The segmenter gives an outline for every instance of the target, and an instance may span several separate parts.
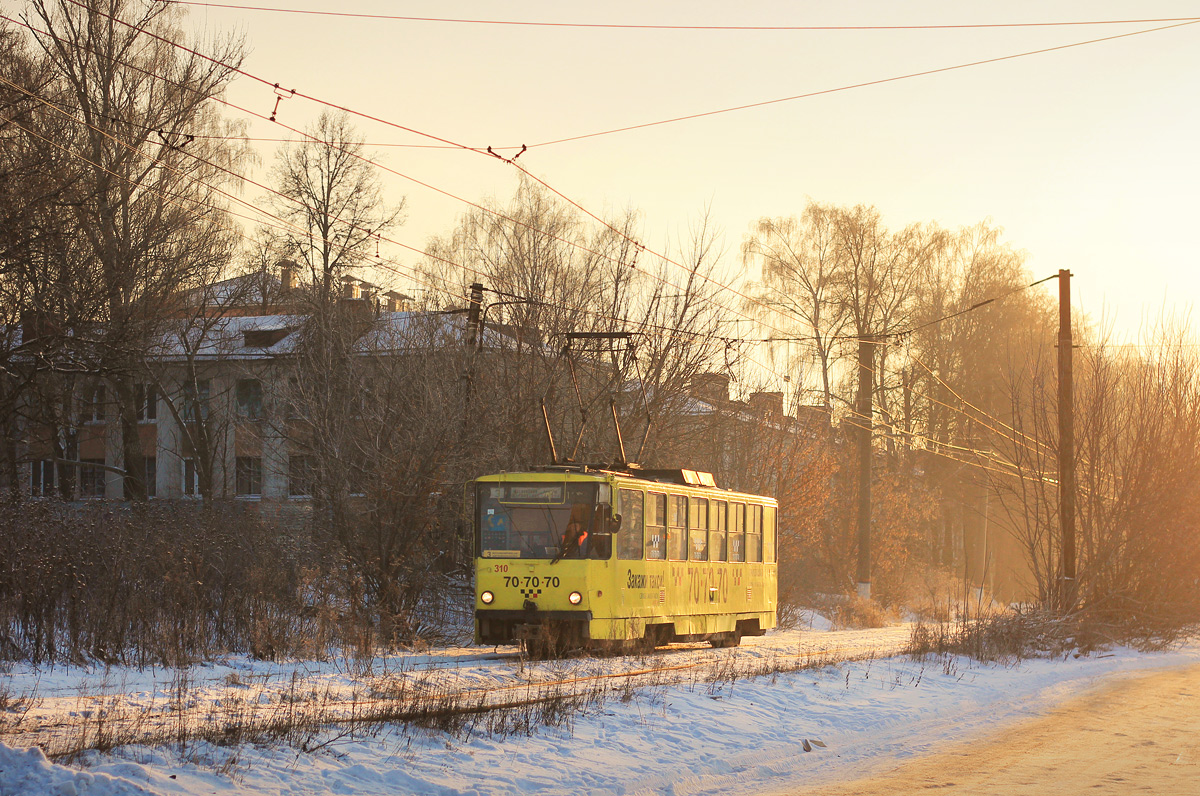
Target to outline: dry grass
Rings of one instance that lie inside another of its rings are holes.
[[[879,628],[885,626],[895,619],[894,612],[875,601],[853,596],[829,606],[829,617],[835,628],[846,629]]]
[[[1040,609],[1005,609],[970,618],[961,617],[954,621],[933,623],[919,622],[913,626],[908,652],[911,657],[920,659],[932,654],[964,655],[984,662],[1012,662],[1030,658],[1059,656],[1079,647],[1079,623],[1073,618],[1065,618]]]
[[[740,682],[833,665],[850,657],[828,650],[799,648],[796,653],[753,657],[744,650],[713,651],[705,660],[681,666],[669,656],[653,655],[630,658],[630,669],[624,673],[579,671],[579,662],[555,662],[535,668],[522,661],[514,667],[515,683],[487,688],[464,688],[458,678],[440,670],[389,670],[377,668],[354,681],[353,687],[324,687],[296,676],[272,688],[255,679],[230,674],[217,700],[204,690],[212,685],[195,683],[181,670],[167,695],[155,704],[130,704],[122,694],[80,698],[76,717],[67,725],[10,724],[0,727],[0,739],[11,744],[40,746],[51,758],[69,760],[127,745],[170,746],[184,755],[213,761],[211,767],[236,768],[238,754],[213,751],[248,744],[285,743],[305,752],[320,748],[339,738],[369,734],[386,725],[401,725],[416,731],[433,731],[463,740],[477,734],[499,737],[529,734],[542,727],[570,727],[578,718],[602,709],[610,699],[625,703],[652,698],[670,685],[704,690],[714,698],[729,696]]]

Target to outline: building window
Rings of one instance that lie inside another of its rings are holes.
[[[182,463],[182,487],[181,491],[184,496],[196,496],[200,494],[198,483],[198,475],[195,460],[190,458],[185,458]]]
[[[211,390],[210,379],[198,379],[185,383],[183,388],[184,408],[183,414],[185,422],[207,421],[208,417],[208,404]]]
[[[262,492],[262,461],[260,457],[236,457],[236,495],[241,496],[260,496]]]
[[[54,497],[56,468],[55,462],[48,460],[31,461],[31,496],[36,497]]]
[[[357,463],[352,463],[347,466],[346,475],[346,484],[349,495],[354,496],[365,496],[368,484],[368,472],[366,467]]]
[[[302,417],[301,408],[303,399],[299,379],[291,376],[288,380],[288,388],[286,398],[286,410],[288,419],[299,419]]]
[[[96,499],[105,497],[105,471],[102,467],[105,463],[104,459],[81,459],[79,471],[79,497],[85,499]]]
[[[105,408],[106,394],[105,387],[101,384],[94,384],[85,390],[81,410],[81,418],[84,423],[101,423],[105,421]]]
[[[263,413],[263,394],[261,381],[254,379],[239,379],[236,383],[236,394],[237,410],[239,417],[252,420],[260,420]]]
[[[156,457],[144,457],[144,470],[146,494],[147,497],[156,497],[157,487],[157,462]]]
[[[158,391],[156,386],[151,384],[137,384],[135,388],[135,397],[136,417],[137,421],[151,421],[157,419],[157,413]]]
[[[312,455],[289,455],[288,488],[290,497],[307,497],[313,495],[313,490],[315,470],[315,460]]]

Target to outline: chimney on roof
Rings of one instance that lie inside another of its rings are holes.
[[[297,285],[297,277],[298,267],[296,263],[290,260],[280,260],[277,264],[280,271],[280,276],[281,290],[287,292],[295,289]]]
[[[19,321],[21,329],[21,339],[24,346],[32,346],[43,338],[61,333],[61,327],[50,313],[38,310],[26,310],[21,313]]]
[[[803,404],[797,408],[797,418],[804,425],[812,427],[820,427],[829,428],[832,423],[832,416],[827,406]]]
[[[405,304],[413,298],[407,295],[393,290],[390,290],[384,293],[384,310],[390,312],[399,312],[404,310]]]
[[[371,309],[376,309],[376,302],[378,291],[377,286],[365,281],[360,281],[359,285],[360,297],[368,304]]]
[[[710,372],[696,375],[693,379],[691,385],[691,394],[698,399],[715,404],[727,403],[729,399],[729,390],[730,380],[728,375]]]
[[[776,391],[762,391],[752,393],[749,398],[749,406],[752,412],[762,415],[773,415],[781,418],[783,414],[783,393]]]

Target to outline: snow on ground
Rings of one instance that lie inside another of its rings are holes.
[[[109,754],[86,753],[82,770],[48,763],[39,752],[0,747],[0,796],[20,794],[362,794],[660,794],[752,794],[778,791],[856,776],[1008,722],[1031,716],[1105,679],[1139,670],[1200,663],[1200,644],[1157,655],[1118,649],[1098,656],[1000,666],[953,658],[916,662],[893,655],[909,631],[902,626],[870,631],[813,630],[772,633],[733,651],[681,646],[654,656],[589,658],[529,665],[505,649],[465,648],[399,656],[374,662],[373,673],[430,670],[473,687],[508,687],[522,682],[618,674],[657,665],[671,667],[674,675],[637,690],[618,690],[565,726],[534,728],[531,733],[496,737],[481,730],[455,735],[407,726],[320,730],[307,743],[308,752],[280,743],[223,748],[196,741],[181,747],[124,746]],[[79,691],[103,689],[147,710],[178,692],[179,678],[163,672],[53,670],[37,672],[20,667],[0,676],[0,687],[14,697],[37,688],[42,721],[81,717],[88,701]],[[345,662],[289,665],[233,660],[189,671],[192,700],[216,699],[251,682],[285,682],[301,676],[330,689],[357,687],[364,673]],[[750,678],[743,673],[789,659],[812,662],[874,654],[868,658]]]

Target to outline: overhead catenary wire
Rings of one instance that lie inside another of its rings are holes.
[[[966,464],[1010,476],[1024,477],[1026,468],[1002,458],[997,458],[998,454],[993,451],[989,451],[946,443],[908,430],[899,433],[929,443],[934,448],[924,447],[924,451]],[[840,422],[865,431],[874,432],[873,418],[866,418],[851,407]],[[1011,469],[1001,470],[974,462],[968,462],[946,454],[940,449],[950,449],[972,454]],[[1058,484],[1057,479],[1052,478],[1041,471],[1035,471],[1036,480],[1051,484]],[[757,366],[777,376],[781,375],[772,367],[750,357],[746,357]],[[857,424],[854,419],[863,421]],[[869,426],[862,423],[871,423]]]
[[[569,308],[566,305],[534,300],[492,289],[496,293],[521,299],[529,303],[587,314],[602,320],[609,320],[619,324],[670,332],[677,337],[686,330],[631,319],[605,315],[585,309]],[[144,158],[165,168],[173,168],[158,159],[139,150],[86,122],[70,115],[50,103],[0,76],[0,81],[5,83],[42,102],[72,121],[91,128]],[[274,226],[278,229],[290,228],[298,232],[305,231],[281,218],[229,192],[203,182],[190,175],[179,174],[185,179],[189,179],[218,194],[251,208],[261,215],[279,222]],[[375,267],[380,267],[406,277],[451,297],[458,297],[457,293],[437,284],[421,278],[420,272],[414,270],[407,274],[402,274],[398,268],[385,263],[375,263]],[[26,132],[58,148],[65,153],[100,169],[111,176],[128,182],[128,178],[94,163],[84,156],[58,144],[33,131],[20,127]],[[231,177],[248,182],[265,190],[272,190],[263,185],[197,156],[193,153],[186,153],[190,157],[208,165],[225,170]],[[713,335],[692,331],[684,334],[692,339],[701,338],[724,339]],[[222,212],[229,212],[226,208],[204,203],[197,200],[189,200],[194,204]],[[167,194],[162,194],[164,199],[188,211],[186,207]],[[442,260],[448,264],[471,271],[469,267],[450,260]],[[473,271],[479,278],[487,278],[488,274],[478,271]],[[246,237],[240,230],[226,227],[228,230]],[[308,206],[288,197],[284,197],[305,207]],[[390,239],[388,241],[403,246],[407,245]],[[150,188],[159,193],[158,189]]]
[[[768,310],[772,309],[730,286],[718,281],[663,254],[656,252],[590,211],[577,202],[556,189],[544,180],[535,176],[511,159],[498,158],[512,165],[538,183],[627,241],[642,251],[648,251],[665,263],[673,265],[721,290],[729,291],[734,293],[748,302],[759,304]],[[532,229],[536,229],[528,225],[510,218],[494,210],[470,201],[386,167],[360,155],[355,154],[354,156],[392,173],[422,185],[445,195],[489,213],[523,225]],[[760,319],[754,318],[733,308],[723,304],[708,296],[700,296],[699,300],[709,303],[728,313],[739,315],[747,320],[754,321],[769,328],[782,333],[782,329]],[[193,49],[156,35],[146,32],[154,38],[174,46],[182,50],[226,67],[241,74],[249,74],[237,68],[227,65],[217,60],[199,53]],[[211,97],[212,100],[261,119],[267,118],[262,115],[241,107],[220,97]],[[26,23],[1,15],[0,19],[4,19],[27,28],[33,32],[54,37],[53,34],[38,29]],[[331,142],[323,142],[308,134],[285,125],[272,118],[267,120],[280,125],[299,134],[312,141],[329,145]],[[643,269],[643,273],[647,273],[650,277],[673,287],[679,287],[654,273]],[[139,30],[145,30],[103,13],[101,15],[127,26]],[[415,251],[420,254],[426,255],[428,253],[406,244],[396,243],[401,247]],[[335,105],[330,106],[367,118],[375,118]],[[144,73],[160,79],[166,79],[140,69]],[[78,0],[66,0],[79,6]],[[256,77],[260,82],[267,83],[266,79]],[[574,243],[558,238],[564,242],[579,247]],[[459,144],[459,148],[470,149],[470,148]],[[480,272],[469,269],[465,270],[472,271],[478,275]],[[482,153],[491,157],[495,154]],[[444,258],[434,257],[434,259],[444,260]],[[188,88],[175,83],[183,88]],[[55,37],[59,41],[63,41]]]
[[[667,327],[662,325],[644,322],[634,321],[630,319],[623,319],[604,315],[590,311],[584,310],[584,314],[589,314],[604,320],[610,320],[623,325],[634,325],[644,329],[653,328],[657,331],[667,331],[672,333],[672,335],[677,335],[684,330],[677,328]],[[236,201],[254,210],[262,215],[273,219],[280,222],[283,226],[277,226],[277,228],[284,229],[290,226],[297,231],[304,232],[300,228],[295,227],[277,216],[275,216],[250,203],[245,201],[222,189],[216,188],[201,182],[200,184],[207,188],[216,192],[234,201]],[[236,173],[205,160],[199,158],[191,153],[187,153],[191,156],[207,164],[221,169],[233,177],[247,182],[277,195],[282,196],[284,195],[260,183],[250,180]],[[698,333],[693,331],[686,334],[693,339],[701,337],[718,341],[725,342],[727,346],[735,342],[748,342],[737,338],[731,338],[710,334]],[[84,124],[99,132],[101,132],[116,142],[132,149],[132,147],[120,141],[113,136],[87,123],[73,117],[41,98],[37,98],[60,113],[78,123]],[[562,305],[557,305],[551,302],[537,301],[514,294],[505,293],[497,290],[496,293],[523,300],[528,303],[535,303],[543,306],[554,307],[561,309],[567,309]],[[782,376],[775,369],[758,361],[751,357],[746,357],[752,362],[759,367],[772,373],[777,376]],[[432,283],[426,283],[435,288],[452,296],[456,294],[452,292]],[[956,411],[962,411],[934,399],[921,395],[928,399]],[[5,83],[19,90],[23,91],[25,90],[3,78],[0,78]],[[161,164],[161,162],[154,158],[139,151],[136,150],[140,156],[145,157]],[[420,278],[415,271],[410,275],[410,278],[416,277],[415,281],[425,281]],[[283,197],[299,204],[304,205],[291,197]],[[400,273],[397,269],[387,266],[387,270],[391,270],[396,273]],[[930,441],[940,445],[948,445],[946,443],[930,440]],[[461,264],[445,261],[458,267],[462,267]],[[211,205],[204,205],[213,209],[221,209]],[[475,271],[478,276],[485,277],[481,272]],[[181,175],[188,179],[195,179],[187,175]],[[36,98],[36,96],[26,91],[25,93]],[[120,175],[110,172],[109,173],[120,178]],[[997,430],[983,424],[991,430],[995,431]],[[990,302],[984,302],[976,307]],[[45,141],[44,137],[37,136]],[[405,246],[407,244],[398,244],[399,245]],[[977,450],[972,452],[980,453]]]
[[[1010,469],[1002,469],[975,462],[965,460],[936,449],[922,448],[923,452],[951,460],[961,464],[979,469],[1022,480],[1026,479],[1025,471],[1019,468],[1015,471]],[[1057,484],[1057,481],[1038,472],[1027,477],[1031,480],[1049,484]],[[841,422],[852,427],[865,431],[873,431],[866,426],[855,422],[849,418],[843,418]]]
[[[367,114],[289,89],[290,93],[347,113],[388,125],[451,145],[456,148],[467,150],[497,158],[512,165],[523,173],[597,221],[628,240],[634,245],[652,254],[662,260],[699,276],[707,282],[719,288],[734,293],[750,303],[762,305],[757,300],[729,286],[714,280],[710,277],[673,260],[667,256],[649,249],[639,241],[634,240],[627,235],[554,188],[545,181],[535,176],[522,166],[516,162],[515,158],[505,159],[494,152],[492,148],[481,149],[477,147],[472,147]],[[1007,56],[948,67],[881,80],[854,86],[871,85],[962,68],[1064,49],[1107,41],[1194,24],[1200,19],[1187,17],[1183,22],[1165,26],[1047,48]],[[275,90],[279,88],[280,83],[272,83],[266,79],[249,73],[242,69],[219,61],[196,50],[140,28],[106,13],[97,11],[100,15],[125,26],[141,31],[158,40],[255,80],[265,85],[271,85]],[[808,94],[741,107],[752,107],[762,104],[767,104],[816,95]],[[736,314],[741,314],[730,308],[713,301],[716,306]],[[82,8],[89,8],[79,0],[66,0]],[[726,109],[721,111],[709,112],[701,115],[727,112],[735,109]],[[769,308],[762,304],[767,311],[778,312],[778,308]],[[596,133],[583,137],[589,137],[605,133]],[[671,121],[676,121],[691,117],[682,117]],[[526,149],[522,144],[521,151]],[[273,113],[270,121],[274,121]],[[650,124],[660,124],[664,121]],[[546,143],[559,143],[560,141]]]
[[[981,416],[990,419],[1013,433],[1026,438],[1039,445],[1045,446],[1050,450],[1054,450],[1052,447],[1016,429],[1002,420],[986,412],[965,399],[960,393],[938,375],[918,357],[910,352],[909,357],[928,373],[931,377],[948,390],[965,406],[970,408]]]
[[[571,202],[575,206],[587,213],[590,216],[598,221],[607,225],[616,232],[620,233],[621,231],[614,228],[609,224],[593,214],[592,214],[580,205],[572,201],[567,197],[559,192],[556,191],[544,181],[540,180],[532,175],[526,170],[522,167],[518,166],[520,170],[532,178],[539,181],[540,183],[548,189],[553,191],[562,198],[566,201]],[[719,289],[733,292],[738,295],[744,298],[749,298],[744,294],[734,289],[727,285],[723,285],[723,284],[709,278],[705,277]],[[696,273],[695,269],[688,269],[688,267],[680,263],[675,262],[669,258],[663,255],[656,255],[661,257],[665,261],[670,262],[677,266],[689,270],[692,274]],[[394,242],[398,245],[414,250],[423,255],[428,256],[427,252],[422,251],[398,242]],[[976,309],[983,305],[980,304],[962,311],[951,316],[947,316],[947,318],[951,317],[955,317],[963,312],[969,311],[971,309]],[[712,302],[718,307],[727,311],[730,311],[730,308],[724,306],[716,302]],[[633,241],[632,239],[628,239],[636,245],[640,245],[637,241]],[[194,53],[195,51],[185,47],[182,49],[186,49]],[[458,267],[463,267],[461,264],[453,263]],[[770,309],[777,311],[775,307]],[[991,299],[987,302],[983,304],[990,303]],[[476,271],[474,272],[478,274],[480,272]],[[75,4],[80,5],[79,2]],[[470,148],[468,147],[461,147],[464,148]],[[1148,32],[1147,30],[1142,32]],[[1132,35],[1131,33],[1126,35]],[[910,332],[914,330],[908,330]],[[919,328],[924,328],[922,327],[916,327]],[[208,60],[213,60],[212,58]],[[437,259],[442,259],[441,257]],[[1037,284],[1036,282],[1032,284]],[[934,323],[933,321],[929,323]],[[516,165],[515,163],[512,165]],[[74,2],[74,0],[71,1]]]
[[[906,432],[910,436],[928,441],[942,448],[946,448],[959,450],[963,452],[968,452],[993,461],[998,464],[1003,464],[1007,466],[1019,469],[1016,465],[1000,460],[996,460],[984,452],[959,446],[948,445],[917,435],[913,434],[910,432]],[[931,450],[925,447],[925,451],[954,460],[967,465],[978,467],[982,469],[988,470],[1009,475],[1017,475],[1020,473],[1011,473],[1007,471],[998,470],[995,468],[985,466],[987,465],[982,465],[976,462],[970,462],[956,458],[957,457],[950,456],[938,450]],[[53,145],[57,146],[65,152],[74,156],[91,164],[91,161],[78,153],[74,153],[49,140],[42,136],[38,135],[39,138]],[[747,357],[751,361],[758,366],[778,376],[778,372],[769,366],[755,360],[751,357]],[[867,427],[845,419],[843,421],[854,427],[866,430]],[[123,176],[102,168],[100,167],[112,176],[116,177],[119,179],[127,179]],[[204,205],[212,209],[220,209],[210,205]],[[612,319],[622,323],[622,319],[612,318]],[[637,322],[632,322],[634,326],[641,325]],[[138,153],[145,157],[150,157],[142,153]],[[1041,476],[1041,480],[1049,480],[1042,476]],[[624,323],[630,323],[627,319]],[[595,315],[597,313],[587,313]],[[6,79],[4,82],[9,83]],[[434,284],[435,289],[438,287]],[[36,135],[38,134],[34,133],[32,134]]]
[[[969,313],[1051,280],[1059,278],[1058,274],[1054,274],[1024,285],[1014,288],[1000,295],[991,297],[949,314],[917,325],[899,332],[885,334],[884,337],[903,338],[930,327]]]
[[[589,139],[742,111],[897,82],[1059,51],[1197,24],[1200,20],[1191,19],[1179,23],[1061,45],[925,70],[802,93],[789,96],[667,118],[543,141],[527,145],[533,149]],[[516,149],[509,145],[503,149]]]
[[[880,81],[872,81],[871,84],[875,84],[881,82],[889,82],[894,80],[903,79],[924,74],[929,74],[977,65],[1010,59],[1035,54],[1047,52],[1106,41],[1123,38],[1144,33],[1154,32],[1180,26],[1193,24],[1197,21],[1200,21],[1195,18],[1186,18],[1184,21],[1174,24],[1161,27],[1106,37],[1049,48],[1031,51],[1008,56],[949,67],[887,79]],[[215,64],[217,64],[258,81],[266,85],[270,85],[277,90],[279,87],[279,83],[273,83],[263,78],[251,74],[237,67],[223,63],[192,48],[187,47],[171,40],[157,35],[112,16],[101,12],[95,12],[120,24],[142,31],[151,36],[172,46],[177,47]],[[299,92],[288,90],[292,95],[304,97],[313,101],[321,103],[362,117],[371,119],[411,132],[446,143],[455,147],[493,156],[496,154],[489,150],[482,151],[477,147],[471,147],[420,131],[412,128],[355,111],[349,108],[324,101],[313,97],[309,97]],[[506,160],[532,178],[530,173],[510,159]],[[78,0],[67,0],[78,6],[88,9],[88,6]],[[789,99],[796,99],[806,95],[798,95],[795,97],[779,100],[769,101],[772,102],[785,101]],[[537,180],[545,187],[551,190],[555,190],[542,180]],[[654,254],[669,262],[671,261],[662,255],[655,253]],[[566,196],[556,191],[554,192],[566,200]],[[571,202],[577,207],[588,212],[577,203]],[[605,222],[589,212],[588,214],[592,217]],[[687,268],[677,263],[672,263],[680,267]],[[637,245],[641,246],[640,242],[632,241]],[[727,109],[719,112],[725,112],[732,109]],[[522,152],[526,148],[522,145]],[[728,286],[722,286],[728,289]]]
[[[1105,19],[1030,22],[884,25],[722,25],[578,22],[413,16],[274,7],[227,3],[204,2],[200,0],[159,0],[168,4],[208,8],[329,17],[417,22],[526,27],[627,30],[796,32],[801,31],[829,31],[948,30],[1057,27],[1131,24],[1146,24],[1200,19],[1196,17]]]
[[[41,102],[70,120],[87,127],[107,137],[145,159],[178,173],[178,170],[120,140],[113,135],[67,113],[50,102],[1,77],[1,81]],[[585,309],[573,308],[551,302],[522,299],[530,303],[581,313],[622,325],[670,332],[678,338],[684,330],[646,322],[612,316]],[[223,189],[208,184],[190,175],[179,173],[180,177],[194,182],[230,200],[238,202],[265,217],[278,222],[274,228],[305,232],[301,228]],[[456,293],[436,283],[423,279],[420,273],[413,268],[409,274],[402,274],[399,269],[389,264],[376,262],[375,266],[406,277],[452,297],[459,297]],[[93,166],[118,179],[129,182],[129,178],[94,163],[86,157],[50,140],[35,132],[21,127],[26,132],[58,148],[65,153]],[[226,172],[229,176],[282,196],[268,187],[204,159],[192,153],[184,153],[200,162]],[[442,258],[445,263],[474,273],[481,278],[487,278],[486,274],[459,263]],[[684,333],[689,338],[723,339],[710,334],[692,331]],[[194,200],[187,200],[196,205],[222,212],[229,212],[226,208]],[[155,188],[150,189],[163,195],[164,199],[188,211],[186,207],[177,200]],[[308,207],[294,198],[283,196],[303,207]],[[224,227],[228,230],[246,237],[240,230]],[[402,246],[406,244],[389,239],[391,243]],[[524,298],[515,294],[503,293],[518,298]]]
[[[991,63],[1103,42],[1200,23],[1200,18],[1180,18],[1185,20],[1164,26],[1035,50],[989,59],[930,70],[828,90],[731,108],[651,123],[623,129],[631,129],[721,113],[828,93],[853,88],[884,83]],[[358,116],[442,142],[457,148],[491,156],[500,157],[486,148],[473,147],[406,126],[302,93],[292,89],[287,89],[291,94]],[[181,49],[208,61],[277,89],[280,84],[252,74],[238,67],[225,63],[179,43],[158,35],[101,11],[95,11],[79,0],[66,0],[69,2],[105,17],[119,24],[144,32],[148,35],[171,46]],[[585,137],[591,137],[617,131],[606,131],[572,138],[531,145],[531,147],[542,146]],[[531,177],[528,171],[516,164],[515,160],[509,160],[512,164]],[[553,190],[549,185],[539,180],[544,186]],[[526,145],[521,145],[520,150],[524,151]]]
[[[913,431],[905,430],[896,430],[895,424],[883,424],[890,429],[892,434],[917,440],[927,444],[922,449],[928,449],[950,450],[973,454],[1003,466],[1018,470],[1022,469],[1020,465],[1001,457],[994,451],[987,450],[941,441]],[[868,418],[851,408],[842,418],[842,422],[847,422],[852,418],[866,423]],[[850,423],[859,429],[867,430],[867,426]],[[871,417],[872,432],[876,426]]]
[[[1032,446],[1018,438],[1015,434],[1011,436],[1000,431],[993,426],[968,413],[963,409],[951,405],[913,388],[913,393],[933,404],[937,404],[970,420],[979,424],[984,428],[1038,456],[1043,455],[1043,451],[1036,446]],[[1037,445],[1053,450],[1049,444],[1038,441]]]

